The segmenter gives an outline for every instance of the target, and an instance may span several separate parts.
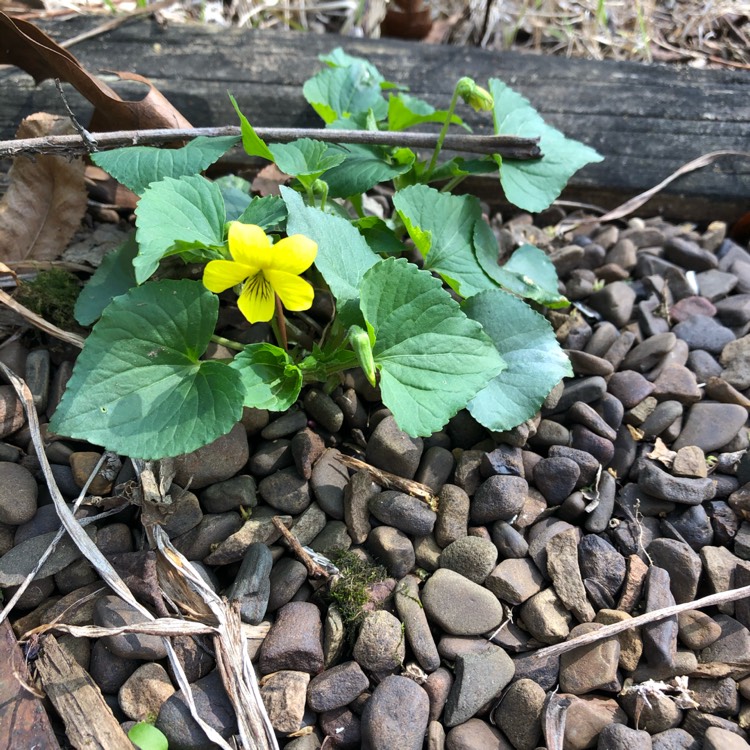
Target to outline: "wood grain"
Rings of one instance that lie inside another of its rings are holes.
[[[601,151],[606,161],[577,172],[563,198],[589,201],[610,208],[661,181],[682,164],[711,150],[750,150],[750,78],[744,72],[683,69],[624,62],[579,60],[394,41],[354,39],[288,32],[221,29],[201,26],[161,27],[146,20],[78,44],[72,50],[91,71],[121,69],[148,76],[195,126],[220,126],[237,122],[226,93],[230,90],[255,126],[314,127],[321,123],[301,94],[302,83],[320,67],[318,56],[340,45],[349,53],[368,57],[385,75],[438,106],[447,106],[456,79],[469,74],[481,82],[495,75],[525,95],[553,126]],[[647,214],[662,210],[681,219],[737,219],[750,203],[750,159],[726,158],[716,164],[679,179],[647,205]],[[22,117],[41,108],[60,113],[64,109],[51,81],[35,89],[30,75],[8,69],[0,74],[0,137],[9,138]],[[86,29],[97,21],[83,18],[43,25],[46,31],[61,41]],[[460,112],[478,133],[490,132],[488,115],[464,108]],[[503,196],[495,179],[483,178],[476,183],[485,198],[499,202]],[[82,118],[89,109],[78,96],[69,97]],[[122,95],[138,93],[130,84]]]

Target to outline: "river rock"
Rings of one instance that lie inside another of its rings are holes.
[[[175,482],[182,487],[189,486],[191,490],[197,490],[230,478],[239,472],[247,462],[249,457],[249,449],[246,431],[241,423],[237,423],[226,435],[220,437],[211,443],[191,453],[174,458]]]
[[[261,646],[259,660],[259,667],[262,674],[267,674],[283,669],[308,672],[315,675],[323,669],[322,625],[320,612],[316,606],[309,602],[291,602],[279,610],[275,621]]]
[[[349,661],[326,670],[315,677],[310,681],[307,691],[307,698],[310,708],[317,712],[323,712],[342,707],[350,703],[369,687],[369,681],[357,661]]]
[[[405,657],[405,642],[400,621],[388,611],[381,610],[367,613],[360,628],[359,633],[353,649],[353,656],[362,668],[377,675],[382,675],[392,672],[402,664]]]
[[[166,735],[170,749],[179,750],[212,750],[215,746],[192,716],[184,695],[181,690],[173,694],[162,706],[155,724],[156,728]],[[226,694],[218,670],[214,670],[209,675],[191,684],[191,690],[196,708],[201,718],[220,734],[223,739],[227,739],[238,732],[235,712]]]
[[[514,664],[503,649],[488,643],[481,653],[469,653],[457,656],[455,664],[455,680],[445,706],[444,719],[445,726],[452,727],[465,722],[476,714],[481,707],[499,695],[502,690],[511,680],[515,671]]]
[[[370,750],[391,750],[397,747],[404,750],[421,750],[429,716],[429,699],[424,689],[408,678],[397,676],[388,676],[375,689],[362,714],[362,731],[363,745]]]
[[[422,600],[428,619],[448,633],[455,635],[477,635],[494,630],[503,619],[503,609],[496,597],[488,590],[453,571],[446,569],[438,569],[426,582],[422,591]]]

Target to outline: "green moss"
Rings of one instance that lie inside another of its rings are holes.
[[[359,626],[364,616],[364,607],[369,601],[369,585],[384,580],[389,576],[384,566],[367,563],[354,553],[346,550],[336,550],[330,554],[330,559],[340,571],[340,576],[336,578],[329,587],[328,596],[331,602],[336,604],[341,614],[348,639],[353,642]]]
[[[80,291],[80,285],[78,279],[72,274],[66,271],[52,268],[38,273],[35,279],[19,283],[15,297],[17,301],[42,317],[49,322],[65,330],[78,329],[73,313],[76,301]]]

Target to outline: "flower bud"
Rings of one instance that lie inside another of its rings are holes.
[[[491,111],[494,105],[494,100],[491,94],[485,89],[477,85],[473,79],[465,77],[458,82],[457,87],[458,92],[466,104],[470,106],[476,111]]]
[[[376,386],[376,372],[372,349],[372,344],[369,334],[360,327],[355,325],[350,328],[349,333],[349,338],[352,348],[356,355],[360,366],[364,373],[369,383],[374,387]]]

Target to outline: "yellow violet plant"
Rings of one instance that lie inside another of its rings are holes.
[[[432,154],[418,154],[410,148],[325,142],[304,137],[290,143],[264,143],[233,100],[242,127],[240,137],[197,138],[180,149],[133,147],[92,154],[94,162],[139,195],[134,236],[104,260],[79,297],[74,314],[81,325],[93,325],[50,426],[55,433],[83,440],[135,458],[158,459],[190,452],[229,432],[248,406],[282,412],[294,404],[309,384],[334,392],[348,370],[361,369],[403,430],[413,436],[431,436],[464,407],[489,430],[507,430],[531,417],[557,382],[572,371],[544,314],[546,307],[565,306],[553,265],[540,249],[522,244],[503,266],[498,265],[498,243],[475,196],[453,194],[452,189],[470,174],[496,174],[507,199],[529,212],[546,209],[578,168],[602,157],[547,125],[526,99],[495,78],[482,87],[466,77],[457,82],[448,110],[440,110],[387,81],[371,63],[338,49],[322,58],[323,68],[303,85],[304,96],[330,129],[401,131],[430,122],[442,126]],[[542,155],[532,160],[497,155],[442,158],[441,146],[450,127],[467,127],[456,112],[461,101],[487,114],[497,134],[537,138]],[[210,181],[201,173],[241,140],[248,154],[271,161],[292,180],[277,196],[254,197],[247,182],[233,175]],[[367,210],[366,193],[380,185],[392,196],[391,211],[382,216]],[[419,266],[405,260],[407,251],[421,255]]]

